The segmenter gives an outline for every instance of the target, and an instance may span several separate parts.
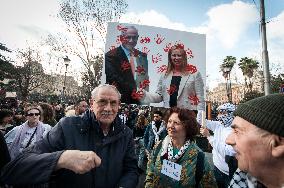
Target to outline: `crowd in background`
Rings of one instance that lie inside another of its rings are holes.
[[[235,105],[229,103],[225,103],[216,108],[217,112],[217,117],[212,120],[202,120],[201,114],[197,111],[173,107],[169,109],[159,108],[144,105],[135,105],[121,104],[117,113],[120,123],[130,128],[132,131],[135,143],[135,152],[138,164],[137,164],[140,177],[137,187],[186,187],[190,185],[196,184],[203,185],[200,187],[243,187],[249,187],[249,184],[253,183],[255,187],[266,187],[249,175],[238,169],[237,162],[235,156],[237,152],[232,146],[236,145],[232,139],[232,130],[238,128],[232,122],[234,118],[233,114],[236,109]],[[82,116],[90,108],[90,104],[86,101],[82,99],[72,104],[65,105],[57,104],[49,104],[44,102],[34,103],[19,103],[15,106],[0,109],[0,120],[1,140],[4,139],[8,147],[1,146],[1,153],[4,154],[3,150],[9,150],[10,156],[1,156],[0,165],[1,168],[9,161],[14,159],[26,148],[30,147],[43,138],[63,117],[74,116]],[[179,164],[184,168],[181,172],[180,176],[182,177],[177,185],[175,180],[164,175],[162,171],[163,163],[163,159],[167,159],[175,164]],[[211,152],[212,149],[213,160],[211,163],[209,158],[204,156],[204,152]],[[247,117],[240,109],[237,113],[241,116]],[[284,96],[279,96],[279,102],[282,100]],[[255,117],[248,115],[248,119]],[[8,107],[5,104],[0,106]],[[48,187],[48,183],[44,185]]]

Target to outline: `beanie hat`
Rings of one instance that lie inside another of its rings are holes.
[[[269,95],[253,99],[242,104],[240,104],[234,112],[234,115],[242,118],[253,124],[258,127],[267,131],[274,134],[284,137],[284,94],[273,94]]]

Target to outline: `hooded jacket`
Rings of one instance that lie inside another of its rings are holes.
[[[40,141],[31,148],[24,151],[22,155],[18,156],[17,158],[6,165],[1,174],[3,181],[8,184],[15,185],[26,185],[37,184],[47,182],[52,182],[50,187],[81,187],[112,188],[119,187],[132,188],[136,186],[138,179],[137,159],[135,158],[133,137],[132,132],[128,127],[123,125],[118,117],[115,119],[107,136],[104,136],[99,124],[93,112],[88,111],[82,116],[65,117]],[[72,171],[65,169],[55,171],[58,159],[65,150],[70,150],[93,151],[101,158],[101,165],[84,174],[77,174]]]

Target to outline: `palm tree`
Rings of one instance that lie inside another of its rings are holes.
[[[252,91],[252,83],[251,78],[252,78],[254,74],[254,70],[258,68],[259,66],[259,62],[258,62],[255,60],[251,58],[245,57],[243,59],[242,57],[239,64],[238,64],[240,69],[242,70],[243,74],[245,77],[245,84],[246,88],[248,88],[251,93]],[[249,84],[247,84],[247,77],[249,81]]]
[[[226,56],[226,57],[223,61],[223,62],[220,66],[221,71],[223,72],[223,75],[226,79],[228,76],[228,75],[231,71],[233,67],[236,62],[236,57],[230,56]]]
[[[226,58],[222,61],[224,62],[220,65],[220,69],[222,73],[223,71],[223,76],[226,80],[226,89],[229,103],[230,102],[232,102],[232,95],[231,86],[230,73],[233,67],[236,62],[236,57],[230,56],[226,56]]]

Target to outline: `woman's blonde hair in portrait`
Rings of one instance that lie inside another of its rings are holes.
[[[174,64],[172,60],[171,56],[174,50],[179,50],[181,51],[182,59],[181,69],[179,69],[183,72],[182,73],[186,75],[187,73],[186,69],[187,63],[187,55],[185,50],[184,49],[184,45],[182,44],[177,44],[173,46],[172,46],[169,51],[168,54],[168,64],[167,68],[166,75],[169,75],[174,69]]]

